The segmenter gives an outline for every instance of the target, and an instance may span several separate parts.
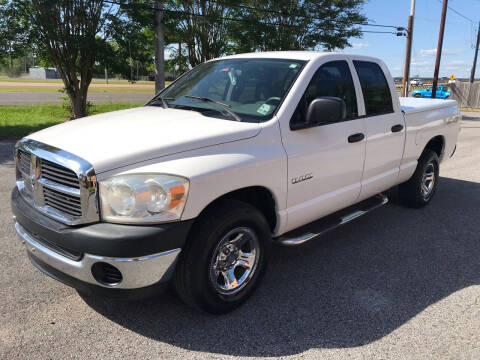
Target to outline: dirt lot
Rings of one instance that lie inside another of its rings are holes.
[[[14,185],[14,169],[11,157],[13,142],[0,142],[0,359],[60,359],[71,358],[92,359],[285,357],[313,359],[480,359],[480,117],[476,114],[466,114],[455,157],[442,165],[440,185],[436,197],[428,207],[418,211],[402,208],[394,199],[389,205],[328,234],[319,240],[297,248],[275,248],[268,272],[261,287],[243,307],[229,315],[217,317],[200,314],[184,306],[175,295],[168,293],[152,299],[128,303],[81,297],[73,290],[43,275],[29,263],[22,245],[14,238],[9,203],[10,190]]]
[[[59,82],[14,82],[0,81],[0,87],[16,88],[14,87],[23,88],[57,88],[59,89],[64,87],[63,83]],[[92,83],[89,88],[110,89],[123,89],[127,90],[144,89],[152,89],[152,93],[155,87],[154,84],[137,84],[121,83],[123,84],[115,83],[107,84]]]

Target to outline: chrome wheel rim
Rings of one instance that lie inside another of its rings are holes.
[[[253,277],[257,268],[260,252],[259,241],[257,235],[251,228],[245,227],[239,227],[230,231],[220,240],[213,253],[210,265],[209,277],[215,291],[223,295],[232,295],[237,293],[243,289]]]
[[[432,194],[434,188],[435,182],[435,166],[433,162],[429,162],[426,167],[422,178],[421,187],[421,193],[424,199],[428,200]]]

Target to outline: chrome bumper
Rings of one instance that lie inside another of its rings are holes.
[[[58,253],[43,245],[24,229],[19,223],[15,221],[14,226],[18,236],[26,246],[27,252],[34,256],[53,268],[65,274],[82,281],[92,284],[108,288],[129,289],[134,289],[149,286],[168,279],[174,266],[181,249],[175,249],[151,255],[133,258],[116,258],[100,256],[85,253],[80,261],[74,261]],[[93,264],[99,262],[104,262],[114,266],[122,273],[123,278],[120,283],[113,285],[106,285],[95,280],[91,270]]]

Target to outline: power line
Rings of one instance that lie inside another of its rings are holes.
[[[202,17],[205,15],[190,12],[182,10],[174,10],[162,8],[162,9],[142,4],[122,3],[110,0],[104,0],[104,3],[107,3],[120,6],[125,6],[129,7],[136,6],[141,6],[146,9],[157,11],[161,11],[165,13],[175,14],[179,14],[198,17]],[[397,32],[389,31],[384,31],[362,30],[358,29],[359,32],[364,33],[392,34],[399,36],[405,36],[404,29],[403,27],[399,27],[387,25],[383,25],[360,23],[352,23],[352,25],[376,26],[385,27],[389,27],[393,28],[397,30]],[[244,19],[235,18],[231,17],[219,16],[218,19],[222,20],[242,22],[257,22],[264,25],[268,25],[289,27],[294,28],[302,26],[300,25],[296,25],[273,23],[267,23],[259,21]],[[335,31],[339,32],[345,30],[345,28],[321,27],[317,27],[318,29],[328,31]],[[344,26],[347,24],[339,24]]]
[[[266,9],[255,8],[255,7],[245,5],[241,5],[229,4],[229,6],[234,7],[251,10],[267,13],[270,13],[280,15],[298,17],[308,19],[319,20],[314,18],[301,14],[296,13],[284,12],[276,10]],[[366,22],[353,22],[352,25],[370,26],[375,27],[379,27],[392,28],[398,31],[402,31],[406,29],[403,27],[391,25],[375,24],[370,23]],[[222,2],[217,0],[207,0],[208,2],[213,3],[222,4]]]
[[[468,17],[464,15],[450,6],[448,4],[448,9],[452,11],[461,17],[468,21],[472,23],[474,23],[474,21]],[[436,0],[441,3],[443,2],[440,0]]]

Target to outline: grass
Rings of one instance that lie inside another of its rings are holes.
[[[480,112],[480,109],[476,108],[460,108],[460,111],[465,112]]]
[[[29,93],[44,92],[53,93],[57,92],[61,94],[60,87],[0,87],[0,92],[24,92]],[[150,89],[138,88],[89,88],[88,92],[91,93],[147,93],[154,94],[154,88]]]
[[[42,83],[56,83],[63,84],[61,79],[53,79],[43,80],[24,78],[12,78],[0,76],[0,82],[19,82]],[[118,79],[109,79],[109,84],[122,84],[129,85],[128,80]],[[134,84],[145,85],[154,85],[154,81],[138,81]],[[92,84],[105,84],[105,79],[92,79]]]
[[[20,138],[38,130],[61,123],[68,120],[69,113],[63,107],[60,103],[59,105],[39,105],[17,106],[0,106],[0,138]],[[142,104],[111,103],[113,104],[103,104],[93,105],[90,110],[90,115],[125,109],[139,106]]]
[[[62,85],[64,84],[61,79],[38,80],[25,78],[12,78],[4,77],[0,76],[0,82],[23,83],[21,82],[34,83],[50,83],[48,84],[55,83]],[[109,79],[109,84],[128,85],[150,85],[154,86],[156,82],[152,81],[138,81],[134,84],[130,84],[128,80],[120,79]],[[92,84],[105,84],[105,79],[92,79]],[[172,81],[166,81],[167,87]]]

